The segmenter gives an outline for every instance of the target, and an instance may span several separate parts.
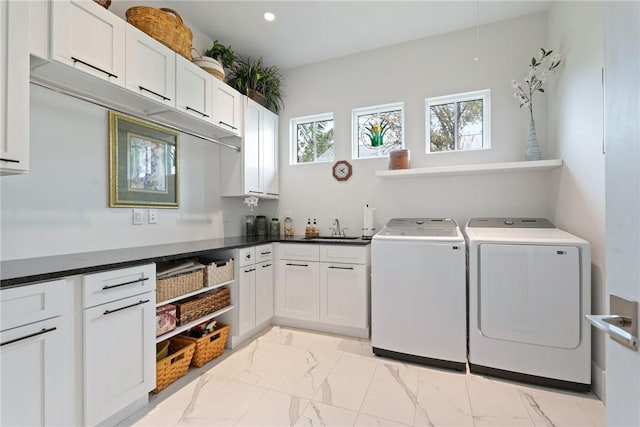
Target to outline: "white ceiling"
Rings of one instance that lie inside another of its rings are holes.
[[[470,1],[455,0],[443,1],[404,1],[398,0],[376,1],[312,1],[308,0],[286,1],[206,1],[176,0],[156,1],[114,0],[111,10],[122,16],[128,7],[141,4],[159,7],[169,7],[178,11],[185,21],[212,39],[231,46],[237,54],[254,58],[262,56],[266,65],[275,65],[282,69],[312,63],[467,28],[475,28],[478,22],[482,25],[548,10],[552,2],[531,0],[491,1],[486,0]],[[276,19],[272,22],[265,21],[262,16],[266,10],[275,13]]]

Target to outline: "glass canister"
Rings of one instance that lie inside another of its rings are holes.
[[[266,237],[267,233],[267,221],[266,216],[262,215],[258,215],[256,218],[255,224],[256,234],[259,237]]]
[[[276,238],[280,237],[280,224],[278,218],[272,218],[270,228],[270,236]]]
[[[246,215],[245,220],[245,235],[248,237],[254,237],[255,235],[255,216],[253,215]]]
[[[293,237],[294,232],[293,231],[293,225],[292,220],[290,217],[286,217],[284,221],[284,237]]]

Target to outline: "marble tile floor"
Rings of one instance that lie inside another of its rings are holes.
[[[151,398],[149,405],[123,422],[122,426],[421,426],[605,426],[605,410],[601,401],[591,393],[576,393],[551,389],[471,374],[466,374],[400,362],[372,355],[371,341],[274,326],[240,348],[230,351],[199,369],[191,368],[189,374]]]

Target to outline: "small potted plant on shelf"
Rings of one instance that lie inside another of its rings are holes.
[[[226,46],[215,40],[211,48],[206,51],[204,55],[193,59],[193,62],[217,78],[223,81],[225,80],[225,69],[230,69],[235,61],[236,58],[231,46]]]
[[[228,83],[240,92],[245,94],[249,97],[273,112],[277,114],[282,106],[282,100],[280,88],[282,77],[277,67],[273,66],[268,67],[264,66],[262,56],[260,58],[252,62],[250,58],[245,59],[240,58],[236,61],[231,69],[231,73]]]

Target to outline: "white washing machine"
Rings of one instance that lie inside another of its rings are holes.
[[[584,315],[590,312],[590,277],[591,259],[589,242],[556,228],[546,219],[500,218],[479,218],[469,220],[465,229],[468,251],[469,275],[469,365],[471,371],[509,378],[522,381],[576,390],[589,390],[591,381],[590,368],[591,356],[590,329]]]
[[[465,242],[464,237],[455,221],[451,219],[399,218],[390,220],[382,230],[373,237],[371,248],[372,277],[371,286],[371,328],[373,352],[377,355],[461,370],[466,370],[466,293]]]

